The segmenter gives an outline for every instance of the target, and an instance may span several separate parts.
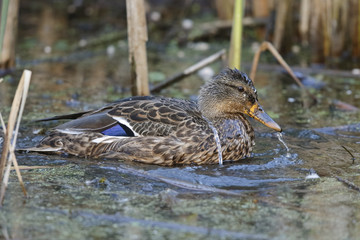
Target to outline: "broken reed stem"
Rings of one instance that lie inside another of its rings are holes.
[[[223,49],[206,58],[187,68],[182,72],[176,74],[163,82],[156,85],[151,89],[151,93],[157,93],[161,91],[163,89],[179,81],[185,77],[190,75],[202,68],[214,62],[218,59],[222,59],[225,55],[227,50]]]
[[[12,162],[16,170],[19,181],[25,196],[26,196],[26,191],[18,166],[14,152],[21,119],[23,112],[25,104],[30,83],[31,75],[31,71],[27,70],[24,70],[14,97],[9,117],[8,126],[7,126],[4,140],[3,151],[1,156],[0,165],[0,179],[1,181],[0,204],[1,206],[4,199],[5,193],[8,183],[10,169]],[[15,134],[12,138],[15,125],[16,122]],[[4,170],[7,161],[6,171],[4,175]]]
[[[7,167],[6,172],[10,172],[11,163],[13,163],[21,186],[24,194],[26,196],[27,194],[22,178],[14,152],[20,125],[20,122],[22,117],[25,104],[30,83],[31,73],[24,72],[25,76],[24,80],[24,84],[21,102],[20,108],[18,116],[13,139],[13,142],[10,148],[11,159],[8,163]]]
[[[272,54],[277,60],[285,69],[300,87],[312,98],[314,102],[318,102],[315,96],[308,91],[302,83],[296,76],[290,67],[282,57],[276,49],[270,42],[264,41],[260,46],[256,53],[255,53],[254,57],[250,74],[250,80],[251,78],[253,82],[254,81],[256,73],[256,71],[260,57],[261,52],[262,52],[266,50],[270,51]]]
[[[279,53],[276,49],[270,42],[264,41],[260,46],[256,53],[254,57],[250,75],[250,78],[254,81],[259,60],[261,52],[265,51],[266,50],[270,51],[277,60],[288,72],[295,81],[301,88],[305,88],[303,84],[301,82],[295,75],[288,64],[286,62]]]
[[[11,144],[11,140],[13,132],[15,125],[16,117],[18,113],[19,108],[21,99],[21,94],[23,90],[23,85],[21,80],[16,91],[12,105],[8,123],[4,139],[3,149],[0,162],[0,180],[2,180],[6,161],[8,156],[9,149]]]

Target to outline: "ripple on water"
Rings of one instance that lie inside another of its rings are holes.
[[[253,172],[267,170],[282,168],[288,167],[289,166],[293,166],[299,164],[301,164],[301,160],[297,159],[298,155],[296,153],[290,154],[292,153],[288,153],[285,155],[281,155],[277,157],[274,157],[273,160],[263,164],[245,165],[234,165],[229,167],[228,170],[236,171],[239,170]]]
[[[302,179],[304,177],[293,176],[295,175],[288,172],[287,167],[296,165],[300,163],[297,157],[297,154],[291,154],[290,158],[285,155],[282,155],[272,158],[272,160],[265,163],[257,164],[248,164],[236,163],[236,165],[232,164],[226,164],[221,167],[217,165],[205,166],[199,166],[168,168],[161,167],[147,171],[148,173],[156,175],[180,180],[198,184],[203,184],[209,186],[216,187],[237,189],[242,190],[250,188],[255,188],[264,187],[264,185],[272,183],[294,181]],[[279,169],[284,170],[279,174]],[[258,163],[257,159],[254,160]]]
[[[244,174],[244,172],[235,171],[228,171],[229,169],[222,171],[222,175],[215,174],[209,175],[205,173],[200,173],[196,171],[188,171],[188,169],[174,168],[176,169],[166,169],[162,168],[160,169],[149,171],[154,175],[176,179],[193,183],[198,184],[202,184],[207,186],[225,188],[229,188],[242,190],[245,188],[255,188],[264,186],[264,184],[269,183],[283,182],[290,181],[295,181],[299,179],[288,176],[280,176],[276,177],[268,175],[263,174],[259,178],[259,175],[251,174]]]

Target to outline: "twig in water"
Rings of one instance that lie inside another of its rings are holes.
[[[343,147],[341,148],[345,148],[343,149],[348,152],[352,158],[352,164],[356,163],[355,162],[355,157],[354,156],[345,146],[341,145]]]
[[[14,164],[19,181],[25,196],[26,196],[26,191],[18,166],[14,152],[20,123],[26,100],[28,90],[30,83],[31,71],[25,69],[24,71],[15,94],[10,113],[9,118],[8,124],[5,135],[3,149],[0,161],[0,178],[1,182],[0,203],[1,206],[4,199],[6,188],[7,188],[11,165]],[[13,138],[13,135],[14,127],[15,127],[15,134]],[[6,169],[5,173],[3,172],[6,164]],[[16,128],[15,124],[16,122]]]
[[[156,85],[151,89],[151,93],[157,93],[161,91],[163,89],[173,84],[190,75],[209,64],[210,64],[220,58],[224,57],[227,50],[223,49],[218,52],[210,56],[191,66],[184,70],[184,71],[173,76],[163,82]]]
[[[340,182],[344,183],[346,185],[350,188],[359,192],[360,192],[360,187],[354,184],[354,183],[340,177],[335,175],[334,177]]]

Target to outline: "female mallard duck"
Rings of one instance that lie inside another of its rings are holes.
[[[257,92],[248,76],[236,69],[225,69],[202,87],[199,94],[198,103],[186,100],[151,96],[143,97],[133,97],[121,100],[98,110],[51,118],[47,120],[66,118],[76,119],[61,125],[52,130],[49,135],[42,140],[38,146],[29,150],[50,152],[67,153],[81,157],[110,158],[162,165],[189,164],[213,164],[219,162],[218,149],[220,149],[224,160],[238,161],[249,155],[254,144],[254,134],[253,129],[245,115],[252,117],[267,126],[277,131],[281,131],[280,126],[269,117],[258,102]],[[215,138],[219,138],[220,146],[216,144]]]

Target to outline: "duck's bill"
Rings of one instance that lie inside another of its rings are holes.
[[[249,112],[248,113],[249,116],[260,122],[266,126],[276,131],[281,132],[282,130],[280,126],[263,110],[262,106],[256,103],[251,107],[251,108]]]

